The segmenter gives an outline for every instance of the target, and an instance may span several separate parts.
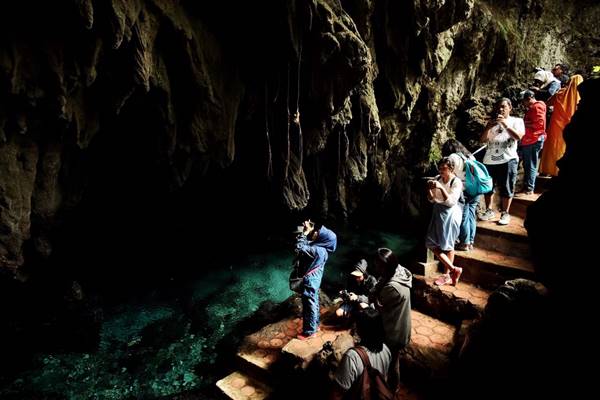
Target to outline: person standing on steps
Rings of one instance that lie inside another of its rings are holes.
[[[534,91],[526,90],[521,93],[521,101],[526,110],[524,118],[525,130],[525,134],[522,138],[519,145],[521,155],[523,160],[524,178],[523,187],[518,196],[533,194],[535,187],[535,183],[540,152],[542,150],[546,136],[546,103],[536,100]]]
[[[489,172],[494,186],[498,186],[501,198],[501,215],[498,225],[508,225],[510,221],[510,208],[514,192],[517,174],[518,158],[517,151],[518,141],[525,135],[524,119],[510,116],[512,105],[510,99],[502,98],[495,103],[493,117],[487,124],[481,136],[481,142],[488,143],[483,161]],[[495,218],[495,212],[491,209],[492,205],[494,190],[485,195],[486,210],[479,218],[485,221]]]
[[[476,232],[477,207],[480,201],[481,195],[470,196],[464,189],[465,177],[465,159],[475,159],[471,153],[462,143],[455,139],[449,139],[442,145],[442,156],[447,157],[454,163],[454,174],[460,179],[463,184],[463,194],[465,202],[463,210],[462,217],[458,239],[460,243],[456,246],[456,250],[467,251],[472,251]]]
[[[428,182],[427,198],[434,204],[426,238],[426,247],[430,249],[442,263],[444,267],[444,273],[434,281],[436,285],[441,286],[448,284],[456,285],[463,269],[454,265],[454,246],[459,234],[464,202],[462,181],[454,173],[454,165],[450,157],[444,157],[438,163],[439,176]]]
[[[548,130],[548,136],[541,159],[540,166],[540,173],[547,175],[554,176],[558,176],[558,169],[556,162],[565,154],[566,146],[563,136],[563,130],[570,121],[577,108],[580,98],[577,88],[583,81],[583,76],[576,74],[571,77],[566,87],[561,89],[555,96],[548,100],[548,105],[554,107],[554,111],[550,119]]]
[[[324,226],[316,226],[312,221],[308,220],[303,222],[302,227],[302,232],[298,236],[295,250],[299,261],[301,270],[304,275],[303,282],[303,289],[301,294],[302,304],[303,326],[302,333],[297,336],[299,340],[304,340],[316,334],[318,330],[320,319],[320,313],[319,292],[324,270],[329,254],[335,251],[337,246],[337,238],[335,233]]]
[[[533,91],[537,99],[545,101],[555,94],[561,87],[561,82],[555,77],[551,71],[540,70],[535,73],[534,78],[533,84],[529,88],[529,90]]]
[[[567,65],[563,63],[557,63],[552,69],[551,71],[554,77],[560,81],[561,85],[561,87],[565,87],[568,83],[570,78],[569,77],[569,69]]]

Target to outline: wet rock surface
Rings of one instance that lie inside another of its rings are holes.
[[[473,146],[495,95],[512,95],[529,82],[532,67],[567,60],[574,67],[587,68],[597,59],[597,42],[576,40],[590,34],[591,25],[575,21],[593,21],[599,8],[586,0],[577,4],[556,0],[530,2],[457,0],[442,2],[338,1],[328,0],[250,3],[227,1],[215,5],[155,0],[131,2],[70,2],[29,8],[30,0],[15,6],[3,5],[2,31],[5,38],[0,44],[0,147],[0,183],[0,264],[14,270],[28,261],[50,260],[76,239],[74,232],[84,230],[93,243],[121,225],[138,234],[154,229],[155,242],[173,248],[161,231],[187,231],[207,216],[207,210],[232,208],[232,215],[224,220],[222,232],[264,219],[266,210],[284,217],[304,208],[314,215],[339,219],[361,214],[362,207],[407,218],[418,215],[419,194],[412,185],[438,156],[439,144],[453,134]],[[201,194],[223,192],[210,201]],[[156,224],[143,223],[152,214]]]

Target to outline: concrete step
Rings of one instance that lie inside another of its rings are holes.
[[[250,399],[255,400],[261,400],[269,398],[271,396],[272,390],[269,386],[250,376],[239,371],[235,371],[226,377],[220,380],[216,384],[217,388],[219,389],[224,398],[235,400],[246,400]]]
[[[552,183],[553,178],[552,176],[548,176],[538,175],[536,178],[535,188],[535,192],[537,192],[541,193],[549,189]]]
[[[341,358],[344,351],[340,351],[341,347],[349,348],[355,345],[348,329],[339,330],[322,324],[318,333],[312,338],[302,341],[295,338],[301,327],[301,320],[297,318],[288,318],[273,324],[268,325],[244,339],[237,354],[239,369],[226,377],[218,381],[216,385],[224,398],[238,400],[244,399],[259,400],[269,398],[289,398],[289,382],[294,382],[301,370],[307,367],[326,341],[335,342],[336,358]],[[450,355],[453,349],[456,330],[454,326],[414,310],[411,314],[412,320],[411,342],[404,353],[401,362],[403,384],[401,390],[408,399],[424,398],[421,390],[413,390],[428,380],[447,377]],[[478,292],[474,294],[473,290],[466,290],[465,298],[475,299],[484,295]],[[459,299],[464,295],[453,293],[454,298]],[[454,289],[463,289],[468,286],[460,286]]]
[[[519,195],[514,197],[511,203],[510,212],[511,216],[516,216],[522,219],[526,218],[527,207],[537,200],[541,193],[535,193],[525,196]],[[495,195],[493,199],[492,209],[498,212],[501,208],[501,198],[499,195]],[[485,211],[485,207],[484,196],[482,196],[480,203],[479,208],[481,212]]]
[[[342,329],[338,327],[328,327],[321,324],[320,330],[312,337],[305,340],[293,339],[282,348],[282,355],[286,360],[286,368],[302,369],[306,369],[311,362],[326,342],[331,342],[335,348],[342,349],[342,353],[347,349],[353,346],[354,342],[349,329]]]
[[[511,216],[511,220],[509,224],[504,226],[496,224],[499,219],[499,213],[496,218],[490,221],[478,221],[475,239],[475,247],[486,250],[499,252],[516,257],[530,258],[530,250],[528,240],[527,232],[523,225],[523,219],[517,216]]]
[[[450,363],[450,357],[454,347],[456,330],[454,326],[412,309],[412,324],[411,341],[401,355],[400,362],[401,378],[403,382],[409,382],[412,387],[426,387],[437,381],[444,381],[448,376],[448,370]]]
[[[463,268],[463,273],[461,279],[466,282],[475,283],[483,287],[494,288],[504,283],[504,281],[517,278],[525,278],[535,280],[535,276],[533,264],[525,258],[510,256],[500,252],[476,248],[468,252],[456,252],[454,264]]]
[[[338,336],[348,332],[348,330],[321,324],[319,332],[312,338],[302,341],[295,338],[302,331],[302,322],[300,318],[289,318],[272,324],[267,325],[256,332],[245,337],[238,350],[237,357],[238,367],[247,374],[268,383],[275,383],[278,374],[284,372],[285,369],[292,369],[298,366],[305,368],[320,350],[325,342],[334,342]],[[323,316],[331,310],[323,310]]]
[[[274,378],[272,373],[274,366],[281,358],[281,349],[301,331],[301,322],[299,318],[289,318],[272,324],[267,325],[256,332],[245,337],[242,342],[238,350],[237,357],[237,363],[239,368],[247,374],[260,379],[266,382],[271,382]]]
[[[419,275],[413,275],[412,303],[413,307],[429,315],[446,322],[457,324],[466,319],[471,319],[478,318],[482,313],[491,292],[487,290],[477,287],[472,284],[459,281],[456,286],[446,285],[441,287],[434,284],[436,277],[427,277]]]

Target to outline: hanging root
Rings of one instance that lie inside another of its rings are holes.
[[[303,139],[300,119],[299,104],[300,94],[301,72],[302,46],[302,34],[300,34],[299,43],[298,63],[297,68],[297,83],[295,120],[297,124],[298,128],[298,150],[299,164],[301,168],[303,164]]]
[[[268,84],[269,83],[265,82],[265,128],[267,144],[268,161],[267,166],[267,176],[269,179],[273,176],[272,153],[269,130],[268,115]]]
[[[286,158],[284,172],[284,179],[287,179],[288,175],[290,160],[291,147],[290,140],[290,109],[289,105],[290,77],[290,66],[288,61],[287,74],[287,80],[286,103],[286,107],[287,117],[286,121],[287,129],[287,145]]]
[[[346,128],[347,126],[345,123],[343,126],[343,134],[345,143],[344,160],[344,161],[348,160],[349,156],[349,152],[350,142],[348,137]]]

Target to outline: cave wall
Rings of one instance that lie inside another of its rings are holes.
[[[599,62],[597,24],[600,7],[592,1],[534,0],[448,0],[399,2],[391,0],[311,0],[247,2],[228,1],[212,2],[153,0],[66,0],[50,4],[27,1],[0,6],[0,267],[14,270],[30,261],[46,260],[58,251],[67,252],[75,239],[92,241],[115,235],[125,244],[129,237],[152,231],[152,243],[139,239],[138,249],[182,238],[216,212],[221,220],[218,236],[250,224],[268,230],[272,220],[284,221],[302,214],[341,221],[358,214],[395,220],[418,215],[419,178],[439,156],[439,144],[454,135],[472,146],[494,98],[500,94],[514,94],[529,81],[534,66],[550,67],[559,60],[586,69]],[[180,237],[171,233],[182,227]]]

